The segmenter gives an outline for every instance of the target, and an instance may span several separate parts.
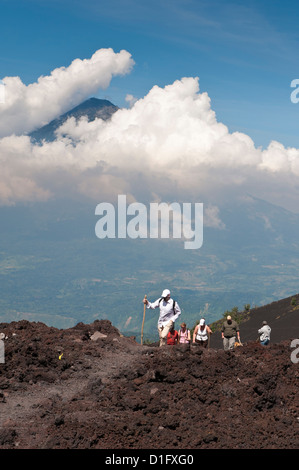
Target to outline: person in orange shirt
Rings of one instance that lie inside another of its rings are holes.
[[[178,336],[178,332],[172,327],[168,333],[167,336],[167,345],[174,345],[178,344],[179,337]]]

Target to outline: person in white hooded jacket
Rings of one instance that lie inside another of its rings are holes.
[[[270,341],[270,337],[271,329],[269,325],[268,326],[267,321],[263,321],[262,325],[264,325],[258,331],[259,336],[260,334],[260,344],[266,346]]]
[[[181,312],[180,308],[177,302],[170,298],[170,290],[166,289],[162,293],[161,297],[151,304],[145,297],[142,302],[147,305],[147,308],[152,309],[160,308],[160,315],[158,321],[158,329],[160,341],[160,346],[163,346],[167,344],[167,337],[168,333],[174,326],[176,319],[180,316]]]

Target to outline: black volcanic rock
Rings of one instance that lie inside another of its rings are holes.
[[[88,121],[94,121],[97,117],[107,121],[119,108],[109,101],[95,98],[90,98],[74,108],[60,116],[41,128],[35,130],[29,134],[33,142],[40,143],[44,140],[48,142],[54,141],[56,138],[55,132],[68,118],[73,117],[77,120],[84,116],[88,117]]]
[[[187,349],[185,345],[158,347],[142,345],[123,335],[107,320],[98,320],[88,325],[81,323],[72,328],[61,330],[43,324],[23,320],[18,322],[0,323],[0,329],[5,335],[5,363],[0,364],[0,449],[244,449],[298,449],[298,422],[299,412],[298,389],[298,364],[292,361],[290,343],[287,339],[264,348],[253,340],[231,352],[213,348],[203,349],[193,344]],[[267,311],[269,319],[278,313],[277,305],[270,304]],[[91,338],[96,332],[102,333],[95,342]],[[291,306],[296,308],[297,295]]]

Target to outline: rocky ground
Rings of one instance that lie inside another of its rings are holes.
[[[99,320],[89,325],[81,324],[66,330],[61,330],[38,323],[23,321],[0,325],[0,331],[5,334],[5,363],[0,365],[0,449],[299,449],[299,364],[291,360],[290,339],[263,348],[256,341],[250,341],[230,352],[214,348],[203,350],[196,345],[159,348],[155,345],[140,345],[132,338],[123,337],[107,320]]]

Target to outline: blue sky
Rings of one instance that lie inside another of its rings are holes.
[[[98,98],[107,98],[119,106],[126,106],[125,97],[128,93],[138,98],[145,96],[154,85],[165,86],[183,77],[199,77],[200,90],[207,92],[211,99],[211,106],[216,113],[217,119],[227,125],[230,131],[238,130],[249,135],[257,146],[267,147],[271,140],[277,140],[285,146],[299,147],[298,119],[299,105],[291,102],[291,81],[299,77],[298,64],[298,47],[299,35],[297,22],[299,7],[296,1],[249,1],[153,0],[85,0],[50,0],[1,0],[0,78],[7,76],[19,76],[25,84],[33,83],[41,76],[49,75],[55,68],[68,65],[76,58],[90,58],[97,49],[111,47],[116,52],[124,49],[130,52],[135,62],[132,72],[126,76],[113,78],[109,88],[98,92]]]

